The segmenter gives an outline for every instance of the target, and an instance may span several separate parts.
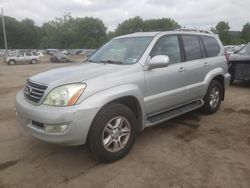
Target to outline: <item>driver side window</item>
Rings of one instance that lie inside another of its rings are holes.
[[[164,36],[160,38],[159,38],[152,50],[150,54],[150,56],[151,58],[157,55],[165,55],[169,56],[170,62],[171,63],[177,63],[181,62],[181,56],[179,43],[178,36],[176,35],[166,35],[168,36]]]

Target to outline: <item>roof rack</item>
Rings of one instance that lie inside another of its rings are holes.
[[[211,34],[215,34],[211,31],[207,30],[193,29],[179,28],[181,29],[176,29],[176,31],[181,31],[194,32],[204,33]]]

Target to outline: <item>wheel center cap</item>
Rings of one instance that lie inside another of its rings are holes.
[[[118,138],[120,133],[119,130],[114,130],[112,135],[113,137],[113,138],[117,139]]]

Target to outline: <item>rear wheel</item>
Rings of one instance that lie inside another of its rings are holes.
[[[114,103],[109,105],[105,107],[99,112],[94,121],[90,131],[89,147],[94,156],[99,160],[103,162],[112,162],[120,159],[126,155],[130,150],[134,144],[136,138],[137,132],[137,120],[134,113],[126,106],[124,105]]]
[[[37,62],[37,60],[36,59],[32,59],[31,62],[31,64],[36,64]]]
[[[223,93],[223,89],[220,83],[216,80],[212,80],[209,86],[205,97],[204,98],[204,104],[202,108],[205,113],[210,114],[216,113],[220,106],[221,102],[222,95]]]

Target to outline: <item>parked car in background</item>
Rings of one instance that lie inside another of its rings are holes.
[[[66,55],[62,53],[57,53],[53,54],[50,58],[50,62],[55,63],[66,63],[71,62],[69,57]]]
[[[36,64],[40,59],[38,58],[40,57],[35,54],[31,52],[17,52],[15,55],[9,56],[5,58],[4,57],[4,61],[10,65],[13,65],[19,63],[27,63]]]
[[[64,50],[60,52],[65,55],[70,55],[70,52],[68,50]]]
[[[234,53],[236,51],[235,46],[229,45],[231,46],[226,46],[224,47],[227,54],[230,55]]]
[[[229,60],[229,71],[231,75],[231,83],[235,80],[250,80],[250,43],[249,43],[239,51],[237,53],[230,55]]]
[[[57,49],[47,49],[46,52],[46,54],[51,55],[61,52]]]
[[[68,51],[70,55],[77,55],[81,54],[82,50],[83,49],[72,49]]]
[[[216,113],[224,99],[225,89],[229,84],[230,78],[228,71],[228,66],[222,44],[217,36],[208,32],[180,31],[167,32],[142,32],[121,36],[113,39],[104,45],[89,58],[87,63],[52,70],[35,75],[28,79],[23,90],[16,95],[16,111],[21,123],[27,131],[35,137],[46,142],[65,145],[77,145],[86,144],[95,157],[101,161],[110,162],[120,159],[128,153],[135,142],[138,131],[144,130],[144,128],[152,126],[196,109],[201,108],[206,113],[211,114]]]
[[[43,57],[45,55],[43,53],[38,51],[39,52],[35,52],[39,57]]]

